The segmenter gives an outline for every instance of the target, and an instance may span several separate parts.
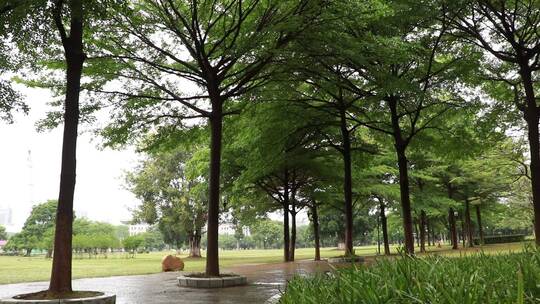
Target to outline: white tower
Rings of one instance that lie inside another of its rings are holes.
[[[29,206],[33,206],[34,204],[33,192],[34,188],[33,179],[33,165],[31,151],[29,148],[27,156],[28,177],[28,196]]]

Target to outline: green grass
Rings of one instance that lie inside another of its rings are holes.
[[[168,252],[158,252],[160,253],[137,254],[135,258],[127,258],[122,254],[109,255],[106,259],[102,257],[95,259],[73,259],[73,274],[74,278],[100,277],[156,273],[161,271],[161,258]],[[41,256],[31,257],[22,257],[0,256],[0,284],[41,281],[49,280],[52,261]],[[274,250],[253,250],[231,251],[220,251],[220,265],[225,268],[240,265],[274,263],[282,262],[283,250],[278,249]],[[509,250],[518,251],[523,247],[520,243],[514,244],[501,244],[485,246],[484,251],[489,252],[505,252]],[[205,259],[185,259],[185,271],[203,271],[205,266]],[[376,246],[364,246],[355,248],[356,255],[371,256],[376,254]],[[296,260],[313,259],[314,249],[296,249]],[[343,254],[343,252],[334,248],[321,248],[321,258],[335,257]],[[429,247],[433,251],[441,254],[460,255],[465,251],[454,252],[447,245],[441,248]],[[397,253],[397,248],[393,247],[392,252]]]
[[[480,303],[540,303],[540,251],[529,249],[525,252],[492,254],[497,250],[490,250],[491,254],[475,253],[454,257],[435,255],[419,258],[404,257],[393,260],[383,259],[370,266],[341,269],[331,274],[321,274],[310,277],[297,277],[288,284],[286,291],[280,301],[281,304],[316,304],[367,303],[371,304],[396,303],[404,304],[423,303],[467,304]]]
[[[126,254],[112,254],[107,258],[73,259],[73,278],[101,277],[157,273],[161,271],[161,260],[164,255],[174,252],[154,252],[147,254],[137,254],[135,258],[126,258]],[[41,281],[45,281],[50,278],[51,260],[42,256],[28,257],[0,256],[0,284]],[[252,264],[277,263],[282,261],[283,251],[277,250],[253,250],[231,251],[220,251],[220,266],[225,267]],[[205,267],[205,258],[199,259],[185,259],[185,271],[203,271]],[[313,257],[315,249],[296,249],[296,259],[309,259]],[[322,248],[321,252],[322,258],[338,255],[342,252],[331,248]],[[375,253],[371,249],[370,254]]]

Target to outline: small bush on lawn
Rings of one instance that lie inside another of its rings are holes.
[[[452,258],[436,256],[424,258],[403,257],[393,261],[385,260],[378,261],[375,265],[340,270],[334,273],[305,278],[297,277],[290,282],[281,300],[282,304],[322,303],[327,304],[370,303],[453,303],[457,304],[480,303],[540,303],[540,251],[527,250],[518,254],[503,254],[495,256],[482,254],[456,258]]]

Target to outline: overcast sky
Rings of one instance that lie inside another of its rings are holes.
[[[8,207],[13,210],[13,225],[7,231],[17,231],[21,227],[34,204],[58,197],[62,138],[62,127],[41,133],[37,132],[35,126],[36,121],[43,118],[48,108],[47,103],[52,98],[47,90],[22,88],[26,100],[31,109],[29,115],[15,114],[15,124],[0,123],[0,139],[2,143],[0,151],[0,209]],[[116,151],[108,149],[102,150],[98,148],[99,140],[88,134],[81,134],[78,141],[77,166],[77,179],[74,204],[77,214],[94,220],[105,221],[117,224],[122,220],[130,219],[129,208],[136,206],[137,201],[131,193],[123,188],[123,173],[136,165],[137,155],[131,150]],[[31,151],[30,162],[27,152]]]

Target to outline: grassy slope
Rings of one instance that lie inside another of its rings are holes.
[[[161,271],[161,258],[168,253],[160,252],[159,253],[139,254],[134,258],[127,258],[121,254],[111,255],[106,259],[102,257],[95,259],[74,259],[73,264],[73,273],[75,278],[99,277],[156,273]],[[16,257],[0,256],[0,284],[40,281],[48,280],[50,276],[51,260],[40,257]],[[282,250],[274,250],[220,251],[220,265],[224,267],[251,264],[277,263],[282,261]],[[497,252],[520,251],[523,244],[516,243],[484,246],[484,252]],[[205,259],[187,259],[185,263],[185,271],[202,271],[205,266]],[[296,249],[296,256],[297,260],[313,258],[314,249]],[[356,255],[374,255],[376,251],[376,246],[356,247]],[[320,255],[324,258],[340,255],[344,253],[333,248],[323,248]],[[447,255],[459,255],[464,251],[451,251],[446,245],[443,248],[430,248],[432,251]]]

